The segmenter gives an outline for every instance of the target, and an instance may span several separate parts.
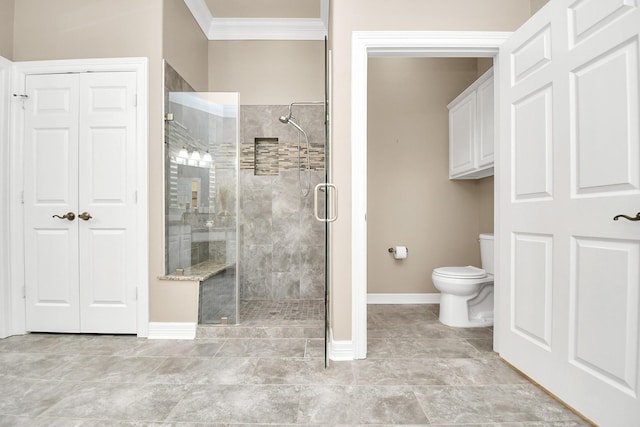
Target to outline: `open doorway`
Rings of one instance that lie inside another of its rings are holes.
[[[352,58],[352,169],[352,256],[353,280],[352,316],[353,321],[352,336],[355,359],[366,358],[367,348],[367,228],[367,194],[368,190],[367,175],[368,122],[367,118],[368,64],[370,57],[387,57],[391,56],[413,58],[419,57],[478,58],[492,58],[496,56],[500,45],[509,37],[510,33],[496,32],[424,32],[399,35],[394,32],[355,32],[353,37]],[[499,76],[495,72],[494,79],[498,82]]]
[[[449,110],[446,106],[493,66],[492,58],[369,58],[367,169],[367,246],[367,298],[369,304],[437,304],[440,296],[430,280],[432,269],[443,266],[464,265],[480,266],[478,234],[493,232],[493,172],[481,179],[449,179]],[[395,259],[388,249],[400,245],[409,248],[406,259]]]
[[[439,321],[439,315],[444,315],[445,322],[451,323],[450,312],[441,310],[440,295],[431,278],[434,269],[446,266],[481,266],[479,238],[480,233],[493,233],[493,206],[494,202],[493,151],[489,162],[482,162],[483,171],[464,175],[462,179],[451,179],[461,168],[450,157],[451,134],[450,125],[460,122],[463,129],[455,130],[469,140],[479,142],[480,132],[470,133],[465,131],[475,129],[474,122],[468,122],[465,109],[469,98],[473,103],[473,109],[480,118],[481,97],[476,97],[475,87],[491,77],[493,58],[399,58],[375,57],[368,60],[367,223],[367,303],[368,357],[375,358],[385,354],[391,345],[395,348],[411,347],[414,354],[430,354],[437,340],[447,339],[450,353],[467,356],[474,354],[474,348],[483,353],[492,349],[493,275],[491,279],[490,299],[483,303],[482,319],[477,320],[478,328],[451,328]],[[406,255],[393,252],[396,246],[407,247]],[[483,135],[487,139],[495,137],[490,113],[491,131]],[[493,141],[486,141],[485,146],[493,148]],[[492,95],[489,109],[493,108]]]

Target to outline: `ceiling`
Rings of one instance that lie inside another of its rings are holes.
[[[320,0],[205,0],[205,3],[212,15],[218,18],[314,18],[318,19],[321,17],[320,12]]]
[[[328,17],[328,0],[183,0],[209,40],[323,40],[327,33]]]

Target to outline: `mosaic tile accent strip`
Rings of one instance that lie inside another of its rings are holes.
[[[218,169],[230,169],[234,170],[237,166],[237,159],[236,146],[232,143],[223,143],[212,146],[210,153],[213,159],[213,165]]]
[[[286,171],[297,170],[298,166],[298,152],[297,143],[289,143],[279,142],[276,144],[268,144],[261,141],[271,140],[269,138],[256,139],[257,144],[241,144],[240,165],[241,170],[255,170],[255,175],[277,175],[281,172]],[[311,144],[310,150],[310,158],[311,170],[318,171],[324,171],[325,157],[324,144]],[[307,148],[303,146],[300,153],[301,159],[301,169],[306,169],[307,159]],[[257,146],[260,151],[255,152]]]

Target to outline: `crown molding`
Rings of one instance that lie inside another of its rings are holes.
[[[276,19],[254,18],[213,18],[211,22],[207,36],[209,40],[323,40],[326,34],[326,30],[321,19],[313,19],[309,18],[303,19],[281,18]]]
[[[327,34],[328,12],[328,0],[321,0],[321,18],[219,18],[214,18],[203,0],[184,0],[184,1],[208,40],[323,40]]]

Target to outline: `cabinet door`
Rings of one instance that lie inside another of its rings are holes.
[[[492,76],[480,85],[477,90],[477,129],[478,133],[476,151],[477,167],[482,168],[486,166],[493,166],[494,160],[494,87],[493,78]]]
[[[449,163],[450,177],[456,176],[474,169],[474,149],[476,134],[475,128],[476,106],[476,93],[472,92],[458,103],[450,108],[449,115]]]

